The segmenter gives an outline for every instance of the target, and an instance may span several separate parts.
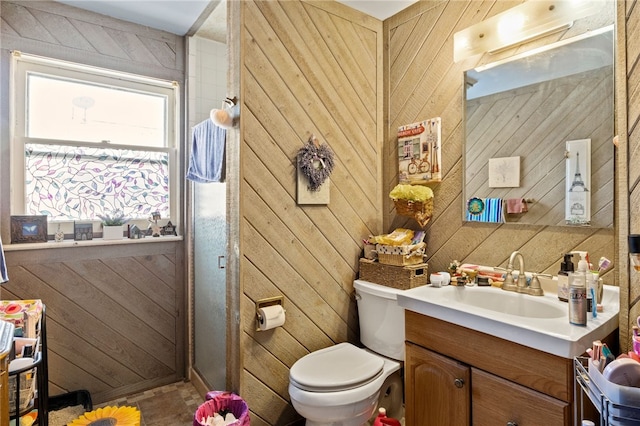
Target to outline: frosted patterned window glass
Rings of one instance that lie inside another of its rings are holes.
[[[167,147],[167,97],[159,95],[124,89],[120,87],[106,86],[43,75],[29,73],[27,79],[27,137],[59,140],[92,142],[109,141],[110,143],[152,147]]]
[[[163,218],[169,216],[169,179],[168,156],[165,152],[150,152],[113,149],[27,144],[25,151],[26,164],[27,214],[45,214],[54,220],[77,219],[96,219],[98,214],[114,210],[121,210],[128,218],[148,218],[152,212],[159,212]]]

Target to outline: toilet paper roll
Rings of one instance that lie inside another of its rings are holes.
[[[272,329],[283,325],[285,321],[285,311],[281,305],[275,305],[258,309],[258,324],[259,330],[263,331]]]

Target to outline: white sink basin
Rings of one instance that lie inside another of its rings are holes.
[[[486,291],[481,287],[476,287],[478,290],[464,291],[454,291],[448,296],[452,298],[446,303],[453,302],[458,305],[467,305],[474,308],[478,308],[493,311],[497,314],[501,314],[517,316],[529,318],[568,318],[567,305],[559,305],[552,300],[535,297],[523,297],[519,293],[503,291],[499,292],[495,291]],[[467,289],[467,287],[462,287],[459,289]]]
[[[595,340],[604,338],[618,327],[619,299],[619,287],[605,285],[602,303],[604,308],[594,319],[589,312],[587,326],[578,326],[570,324],[568,318],[568,304],[557,299],[556,295],[547,293],[543,296],[534,296],[505,291],[495,287],[464,287],[448,286],[437,288],[427,285],[400,292],[397,298],[399,305],[405,309],[459,325],[565,358],[571,358],[581,355]]]

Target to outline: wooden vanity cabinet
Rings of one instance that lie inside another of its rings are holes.
[[[470,424],[470,371],[468,366],[408,342],[405,353],[405,417],[407,425],[450,425],[465,426]]]
[[[570,426],[573,422],[573,361],[530,348],[489,335],[407,310],[405,314],[406,319],[405,398],[405,415],[408,426],[448,426],[452,425],[495,426],[499,425],[526,426]]]
[[[495,376],[478,369],[472,368],[472,399],[473,426],[515,425],[522,426],[529,425],[566,425],[571,415],[569,403],[559,400]]]

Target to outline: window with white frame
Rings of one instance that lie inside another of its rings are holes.
[[[177,187],[175,173],[177,162],[178,85],[174,82],[150,78],[13,52],[12,67],[12,119],[14,124],[11,147],[11,210],[13,214],[46,215],[53,221],[97,220],[98,216],[117,211],[132,219],[147,219],[155,212],[168,219],[176,216]]]

